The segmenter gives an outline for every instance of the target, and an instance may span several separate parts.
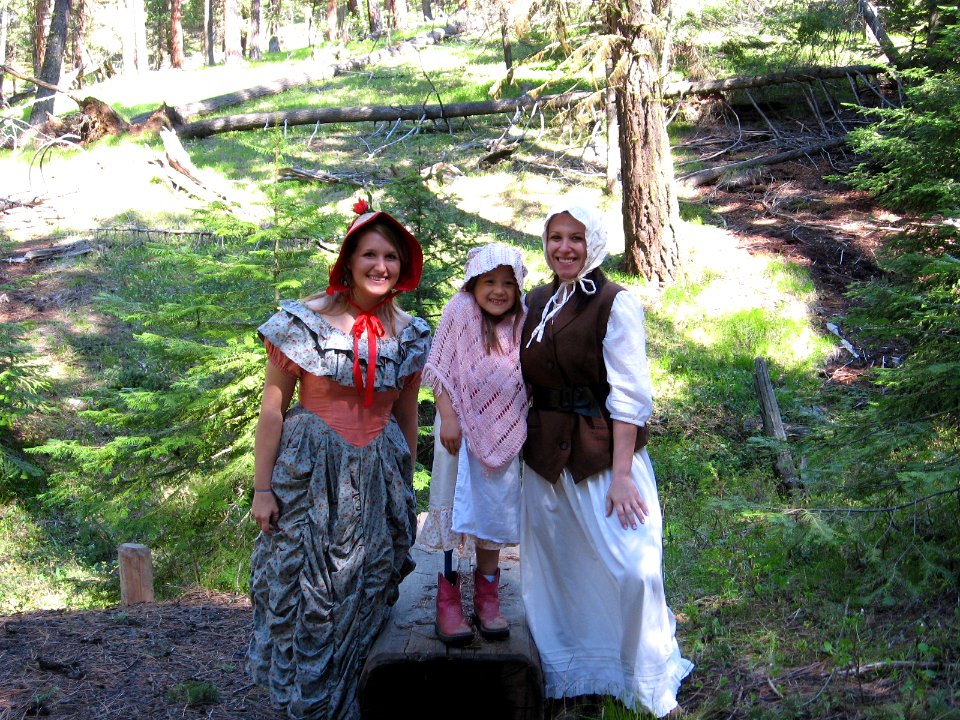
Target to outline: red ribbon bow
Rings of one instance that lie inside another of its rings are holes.
[[[352,333],[354,340],[354,357],[353,374],[358,393],[363,396],[363,407],[370,407],[373,401],[374,386],[377,361],[377,339],[385,336],[385,329],[376,312],[380,307],[390,300],[393,296],[388,296],[368,310],[363,310],[347,297],[347,302],[359,311],[352,327]],[[359,355],[360,340],[365,332],[367,336],[368,354],[366,379],[365,383]]]

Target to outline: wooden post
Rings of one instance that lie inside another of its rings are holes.
[[[146,545],[132,543],[123,543],[118,549],[120,576],[121,604],[127,606],[146,602],[151,603],[155,600],[153,584],[153,573],[151,551]]]
[[[779,407],[765,361],[761,358],[755,358],[755,386],[760,403],[764,434],[777,440],[785,442],[787,438]],[[782,449],[777,452],[774,467],[784,489],[791,490],[802,488],[802,483],[798,477],[790,451],[786,449]]]

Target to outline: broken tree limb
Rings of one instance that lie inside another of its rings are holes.
[[[177,128],[177,134],[182,138],[200,138],[226,132],[320,123],[364,122],[405,120],[418,121],[492,114],[508,113],[537,106],[548,109],[564,108],[596,95],[590,90],[543,97],[538,99],[527,96],[505,99],[437,105],[373,106],[335,107],[296,110],[281,112],[244,114],[189,123]]]
[[[846,136],[842,138],[837,138],[812,144],[796,149],[782,152],[767,156],[759,157],[702,170],[677,178],[679,182],[688,187],[695,187],[715,182],[726,173],[759,166],[773,165],[802,157],[809,154],[826,150],[843,145],[846,141]]]
[[[878,65],[853,65],[849,66],[825,67],[811,67],[790,71],[754,76],[742,76],[723,79],[693,82],[689,81],[670,83],[664,90],[664,97],[672,97],[691,94],[704,95],[750,88],[809,81],[815,79],[838,79],[853,75],[875,75],[889,72],[889,68]]]
[[[785,443],[787,438],[778,403],[765,361],[758,357],[755,361],[754,382],[760,405],[763,425],[765,435]],[[774,466],[775,472],[780,480],[781,486],[786,490],[791,491],[802,488],[802,483],[798,477],[790,451],[786,449],[777,450]]]
[[[857,0],[857,11],[863,18],[866,25],[870,30],[874,37],[878,45],[891,64],[895,66],[900,64],[900,57],[896,47],[886,32],[880,19],[876,6],[869,0]]]

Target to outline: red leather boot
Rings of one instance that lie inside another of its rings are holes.
[[[474,605],[475,617],[481,636],[487,639],[503,639],[509,637],[509,624],[506,618],[500,613],[499,598],[499,591],[500,569],[498,568],[493,581],[488,581],[478,570],[474,570]]]
[[[461,645],[469,643],[473,638],[473,633],[464,616],[460,589],[461,585],[459,574],[455,584],[451,584],[441,571],[438,575],[438,591],[436,601],[436,609],[435,632],[443,643],[450,645]]]

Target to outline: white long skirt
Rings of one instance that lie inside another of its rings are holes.
[[[430,505],[428,515],[418,535],[418,545],[427,549],[444,551],[458,549],[461,557],[473,556],[474,545],[486,549],[495,549],[519,543],[520,523],[520,460],[516,458],[504,469],[497,471],[486,469],[470,451],[465,437],[457,456],[450,455],[439,442],[440,419],[439,412],[435,420],[434,441],[434,459],[430,488]]]
[[[527,621],[540,653],[547,697],[558,698],[590,694],[613,695],[630,708],[642,706],[660,718],[677,706],[676,695],[681,681],[693,670],[693,663],[681,657],[675,634],[675,618],[665,602],[662,568],[662,517],[652,467],[645,449],[634,455],[632,469],[634,480],[651,513],[635,530],[622,528],[616,516],[605,517],[605,499],[613,475],[608,470],[575,484],[566,469],[554,485],[526,467],[522,486],[521,561],[522,592]]]

